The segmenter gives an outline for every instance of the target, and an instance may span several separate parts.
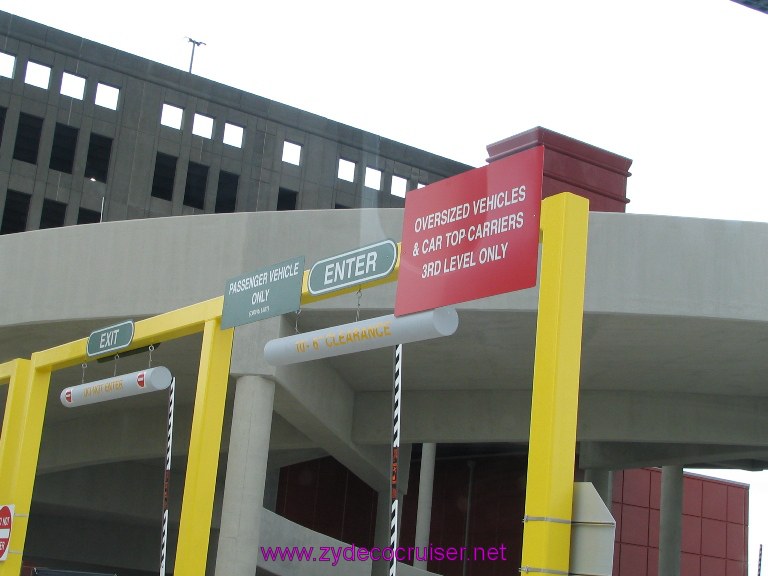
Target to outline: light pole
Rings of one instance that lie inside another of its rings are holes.
[[[189,73],[193,72],[192,71],[193,62],[194,58],[195,50],[196,47],[201,45],[205,45],[205,43],[204,42],[195,40],[189,37],[185,37],[192,45],[192,49],[189,68]]]

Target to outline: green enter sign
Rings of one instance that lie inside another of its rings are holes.
[[[89,357],[93,357],[117,351],[127,347],[131,344],[134,334],[134,324],[132,319],[118,324],[104,328],[99,329],[91,333],[88,339],[86,352]]]
[[[313,295],[320,295],[385,277],[393,271],[395,265],[397,253],[397,245],[391,240],[385,240],[378,243],[318,261],[311,268],[308,279],[308,290]]]

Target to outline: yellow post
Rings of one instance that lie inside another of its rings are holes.
[[[178,576],[192,576],[205,574],[221,439],[234,329],[220,330],[220,316],[205,323],[192,426],[174,573]]]
[[[10,469],[7,477],[4,469],[0,497],[6,500],[2,504],[15,504],[15,511],[7,560],[0,564],[0,576],[16,576],[20,573],[37,464],[50,380],[50,369],[36,366],[37,353],[32,355],[31,363],[24,362],[17,364],[16,377],[13,383],[13,398],[9,398],[5,416],[10,418],[7,429],[17,436],[8,438],[8,443],[13,442],[16,446],[9,451],[5,446],[2,465],[6,465],[6,453],[9,453]]]
[[[8,500],[8,492],[11,478],[15,476],[19,458],[19,447],[16,441],[23,431],[24,421],[23,415],[26,410],[26,397],[29,360],[17,359],[0,365],[0,384],[8,383],[8,390],[5,409],[0,436],[0,505],[13,503]]]
[[[541,229],[543,237],[529,448],[521,572],[541,572],[549,574],[568,574],[569,566],[577,417],[588,224],[588,200],[568,192],[545,199],[542,204]]]

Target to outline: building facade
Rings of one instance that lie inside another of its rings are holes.
[[[268,210],[403,207],[405,191],[466,170],[470,167],[327,119],[174,69],[5,13],[0,13],[0,126],[0,186],[1,234],[83,223],[153,217]]]

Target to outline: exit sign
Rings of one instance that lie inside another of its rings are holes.
[[[89,357],[100,356],[109,353],[118,351],[128,347],[131,343],[134,335],[134,324],[132,319],[115,325],[99,329],[91,333],[88,339],[86,352]]]

